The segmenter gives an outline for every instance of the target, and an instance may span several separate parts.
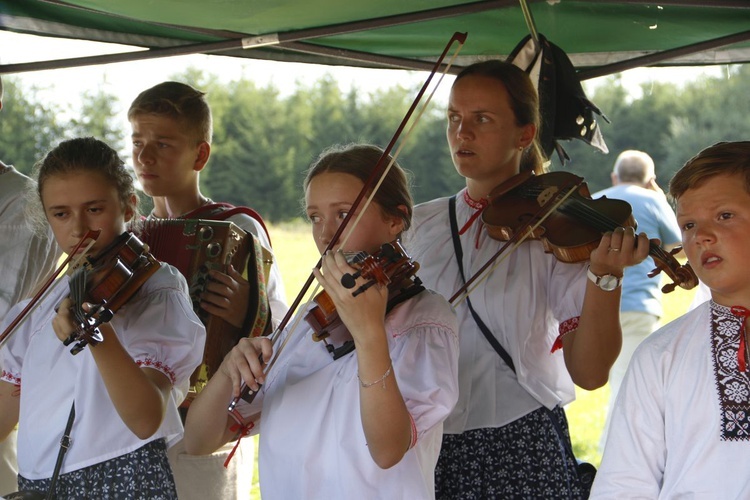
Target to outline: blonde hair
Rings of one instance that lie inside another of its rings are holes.
[[[139,114],[154,114],[160,116],[165,116],[174,120],[182,127],[184,132],[194,135],[199,142],[205,141],[210,144],[212,139],[212,115],[208,104],[205,98],[205,93],[183,83],[171,81],[167,81],[150,88],[140,93],[131,104],[127,114],[129,121]]]

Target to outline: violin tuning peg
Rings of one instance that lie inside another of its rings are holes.
[[[341,278],[341,282],[342,286],[348,289],[353,289],[356,285],[356,277],[355,275],[359,275],[359,273],[354,273],[356,274],[354,275],[349,273],[345,273]]]

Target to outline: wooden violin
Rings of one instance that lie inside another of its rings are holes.
[[[347,288],[355,288],[357,277],[364,277],[367,281],[351,293],[356,296],[375,284],[386,285],[389,293],[386,313],[398,304],[422,291],[421,281],[416,275],[420,265],[408,256],[398,240],[382,245],[379,251],[371,255],[364,252],[347,255],[347,262],[358,271],[353,274],[345,274],[341,279],[342,285]],[[353,350],[354,346],[353,340],[346,340],[341,347],[336,348],[326,340],[330,335],[332,330],[343,325],[339,317],[334,304],[327,292],[322,291],[312,300],[317,304],[306,313],[305,320],[313,329],[312,337],[315,342],[323,341],[328,351],[337,359]]]
[[[619,227],[637,227],[630,204],[623,200],[606,198],[592,199],[584,179],[565,171],[552,172],[536,176],[530,170],[516,175],[493,189],[489,196],[489,203],[481,215],[491,237],[500,241],[507,241],[519,237],[519,233],[526,232],[525,237],[542,241],[546,252],[551,253],[561,262],[580,262],[588,259],[592,250],[598,246],[603,234]],[[697,286],[698,279],[689,264],[681,265],[674,256],[682,247],[678,247],[669,252],[650,241],[649,252],[657,266],[648,276],[653,277],[663,270],[673,282],[661,288],[663,292],[668,293],[678,286],[688,290]],[[540,207],[551,203],[567,189],[573,190],[548,213],[544,214],[544,220],[538,225]],[[535,230],[529,231],[532,226],[536,226]]]
[[[72,272],[70,279],[70,296],[74,304],[71,309],[76,323],[76,329],[64,342],[65,346],[75,342],[71,350],[71,354],[77,354],[88,344],[94,346],[104,340],[98,326],[111,320],[113,316],[140,288],[159,268],[161,264],[148,251],[148,247],[130,232],[125,232],[112,242],[95,257],[87,257],[81,265]],[[93,305],[87,313],[82,307],[84,301]]]

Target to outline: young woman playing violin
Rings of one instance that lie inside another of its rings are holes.
[[[621,345],[619,314],[620,288],[603,289],[587,278],[587,267],[594,278],[609,275],[622,278],[623,268],[645,259],[649,245],[644,234],[636,237],[632,228],[619,228],[604,235],[586,263],[563,263],[544,251],[542,241],[525,241],[488,273],[466,299],[455,304],[460,330],[459,401],[445,424],[442,447],[436,471],[437,498],[577,498],[583,496],[571,449],[563,406],[574,399],[574,384],[590,390],[604,385]],[[542,173],[544,162],[536,141],[539,123],[537,94],[528,76],[516,67],[500,61],[488,61],[469,66],[458,75],[451,89],[448,107],[447,140],[456,171],[466,179],[466,187],[455,196],[455,231],[451,229],[451,201],[444,197],[416,207],[413,228],[405,237],[405,247],[421,265],[420,276],[427,287],[450,297],[505,244],[490,237],[480,217],[492,189],[523,171]],[[499,355],[502,348],[513,367]]]
[[[345,253],[354,251],[377,255],[382,245],[395,241],[411,222],[412,203],[405,174],[395,163],[356,226],[345,227],[342,243],[323,256],[321,268],[313,273],[335,306],[343,328],[333,330],[327,342],[338,348],[347,340],[353,340],[354,350],[335,359],[323,343],[313,339],[320,332],[304,321],[285,330],[290,339],[285,346],[281,339],[273,345],[268,338],[243,339],[226,358],[220,369],[192,404],[186,424],[185,445],[190,454],[207,454],[237,435],[239,427],[260,428],[259,474],[262,498],[433,498],[434,467],[442,435],[442,422],[454,405],[457,395],[457,341],[455,317],[444,298],[425,290],[403,301],[389,295],[386,285],[364,286],[366,281],[349,262]],[[326,150],[309,170],[305,182],[305,209],[312,226],[312,235],[320,252],[324,252],[382,155],[382,149],[366,145],[352,145]],[[242,399],[231,415],[226,414],[229,402],[240,394],[242,380],[258,395],[249,404]],[[276,354],[277,346],[284,346],[266,374],[263,366]],[[315,305],[311,303],[297,315],[303,317]]]
[[[163,264],[114,315],[110,322],[98,326],[103,340],[73,355],[64,343],[77,328],[72,316],[70,276],[58,280],[0,350],[0,438],[19,423],[18,447],[19,489],[44,492],[48,491],[66,423],[72,414],[71,445],[65,455],[55,490],[56,498],[177,498],[166,452],[166,440],[179,436],[183,430],[176,407],[185,395],[190,374],[200,362],[206,330],[193,312],[185,281],[176,269]],[[115,151],[102,142],[90,137],[61,142],[38,165],[38,197],[43,211],[61,249],[70,255],[89,231],[100,231],[90,251],[91,257],[100,254],[126,230],[126,224],[137,216],[137,199],[131,175]],[[26,303],[20,303],[6,316],[5,325],[15,318]],[[85,312],[91,307],[78,303]]]

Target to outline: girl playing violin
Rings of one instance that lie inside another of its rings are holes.
[[[389,295],[385,286],[362,287],[367,280],[360,276],[351,284],[341,277],[357,275],[343,252],[362,251],[375,255],[384,243],[394,242],[411,223],[412,203],[404,171],[395,163],[356,226],[347,226],[343,233],[345,244],[337,243],[333,251],[323,255],[321,268],[313,273],[333,302],[345,329],[332,334],[328,341],[339,346],[346,338],[353,340],[354,350],[336,359],[311,334],[316,333],[312,325],[291,323],[285,334],[291,337],[266,375],[263,368],[286,337],[273,344],[268,338],[245,338],[229,353],[218,371],[192,405],[186,423],[185,446],[190,454],[208,454],[237,435],[239,427],[258,429],[261,424],[259,460],[260,487],[263,498],[432,498],[434,468],[442,433],[442,422],[455,403],[457,392],[457,345],[455,317],[444,298],[425,290],[387,310]],[[366,145],[352,145],[326,150],[310,168],[304,183],[306,212],[318,250],[324,252],[382,155],[382,149]],[[229,402],[239,395],[242,380],[257,394],[250,404],[242,400],[231,414],[226,413]],[[299,314],[307,313],[312,303]]]
[[[69,277],[61,278],[28,316],[0,352],[0,439],[19,423],[18,445],[19,489],[45,492],[49,489],[68,416],[73,414],[72,443],[65,455],[55,490],[56,498],[177,498],[166,452],[168,440],[179,436],[183,432],[176,406],[185,397],[189,376],[200,362],[206,330],[192,310],[185,281],[176,269],[163,264],[112,318],[98,327],[104,340],[72,356],[64,342],[76,328],[71,312]],[[38,164],[38,194],[44,214],[61,249],[69,254],[89,230],[101,230],[90,251],[94,256],[124,232],[127,223],[137,217],[137,198],[131,175],[115,151],[95,138],[80,138],[62,142]],[[5,325],[15,318],[25,304],[21,302],[6,316]]]
[[[603,386],[621,345],[618,280],[626,267],[645,259],[649,247],[644,234],[636,237],[632,228],[620,228],[604,235],[587,264],[561,263],[545,252],[541,240],[525,242],[499,264],[456,308],[460,326],[459,401],[445,424],[443,441],[436,472],[437,498],[577,498],[584,495],[576,471],[563,406],[574,399],[574,384],[589,390]],[[453,198],[440,198],[416,207],[413,229],[405,238],[406,248],[421,265],[420,275],[426,286],[450,298],[505,243],[490,238],[479,217],[493,188],[523,171],[543,172],[543,158],[537,143],[539,121],[537,93],[526,73],[509,63],[489,61],[468,66],[456,77],[449,98],[446,137],[457,173],[466,179],[466,187]],[[455,215],[455,231],[451,223],[451,210]]]

